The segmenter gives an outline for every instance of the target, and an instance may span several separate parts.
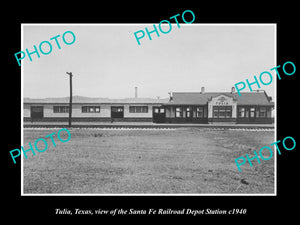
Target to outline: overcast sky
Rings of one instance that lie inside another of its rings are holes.
[[[33,45],[39,46],[42,41],[51,41],[53,49],[49,55],[40,54],[40,58],[37,58],[36,54],[32,55],[33,62],[29,62],[28,55],[22,62],[23,86],[23,97],[39,98],[52,97],[64,97],[69,96],[69,79],[66,72],[73,72],[73,95],[92,97],[100,97],[119,98],[134,97],[134,87],[138,86],[138,96],[155,98],[159,96],[163,98],[168,97],[168,92],[200,92],[203,85],[206,92],[229,92],[235,83],[248,79],[252,81],[254,76],[275,67],[275,25],[250,25],[240,24],[236,25],[196,24],[181,24],[179,29],[175,22],[170,33],[166,34],[161,33],[159,38],[152,32],[152,41],[146,36],[140,40],[141,45],[137,44],[134,34],[137,30],[153,29],[153,24],[134,24],[121,25],[103,24],[93,25],[85,24],[63,25],[23,24],[23,36],[22,51],[28,48],[30,52],[34,50]],[[62,49],[58,50],[55,41],[49,38],[62,34],[67,31],[72,31],[77,38],[73,45],[65,45],[61,38],[57,38]],[[273,83],[262,87],[274,100],[275,83],[273,78]],[[252,89],[258,89],[254,85]],[[162,29],[167,30],[167,26]]]

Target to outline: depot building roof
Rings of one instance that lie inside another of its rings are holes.
[[[72,99],[72,103],[77,104],[129,104],[159,104],[166,103],[170,100],[168,99],[164,99],[144,98],[126,98],[120,99],[100,98],[94,98],[79,96],[73,96]],[[69,97],[62,97],[60,98],[43,98],[39,99],[35,98],[25,98],[23,99],[23,103],[28,104],[32,103],[35,104],[68,104],[69,102]]]
[[[257,105],[274,106],[274,102],[271,101],[271,97],[268,96],[265,91],[256,91],[252,92],[241,92],[241,97],[235,92],[207,92],[203,93],[199,92],[172,92],[172,99],[166,98],[161,99],[147,98],[125,98],[121,99],[99,98],[94,98],[79,96],[73,96],[72,103],[77,104],[153,104],[176,105],[206,105],[211,99],[216,97],[220,95],[224,95],[232,98],[236,101],[238,105]],[[26,104],[69,104],[69,97],[65,97],[63,98],[45,98],[41,99],[29,98],[24,98],[23,102]]]
[[[208,103],[211,99],[216,97],[220,95],[224,95],[232,98],[237,101],[238,106],[239,105],[260,105],[273,106],[275,102],[271,102],[271,97],[269,97],[264,91],[261,91],[257,92],[240,92],[241,96],[237,95],[239,94],[235,92],[234,93],[230,92],[208,92],[204,93],[198,92],[173,92],[172,96],[172,100],[167,103],[167,105],[204,105]]]

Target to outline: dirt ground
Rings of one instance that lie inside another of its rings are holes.
[[[274,140],[274,131],[264,131],[218,130],[199,128],[180,128],[171,130],[104,130],[82,129],[70,129],[71,137],[70,141],[63,143],[58,140],[57,135],[53,137],[57,147],[52,146],[51,138],[46,138],[49,147],[45,152],[33,154],[28,152],[28,159],[24,158],[23,183],[24,194],[38,193],[43,194],[53,193],[84,194],[188,194],[274,194],[274,156],[269,160],[259,163],[253,161],[254,166],[250,167],[248,162],[241,167],[242,171],[240,173],[235,163],[235,158],[247,155],[254,156],[253,151],[258,151],[261,147],[270,145]],[[29,142],[33,144],[37,138],[42,138],[53,132],[57,133],[58,129],[33,130],[24,129],[24,148],[29,149]],[[44,149],[43,143],[39,142],[38,148]]]

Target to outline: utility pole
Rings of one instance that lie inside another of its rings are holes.
[[[69,76],[70,80],[69,78],[70,82],[70,91],[69,106],[69,127],[71,127],[71,123],[72,111],[72,75],[73,77],[72,72],[66,72]]]

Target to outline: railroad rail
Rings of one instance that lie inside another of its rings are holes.
[[[255,131],[274,131],[274,125],[267,125],[253,124],[249,125],[233,124],[75,124],[71,126],[71,128],[84,129],[110,129],[117,130],[140,129],[164,129],[166,130],[182,128],[196,128],[203,129],[224,130],[237,130],[242,131],[240,130]],[[68,124],[25,124],[22,126],[26,129],[51,129],[55,128],[59,129],[64,128],[69,128]]]

